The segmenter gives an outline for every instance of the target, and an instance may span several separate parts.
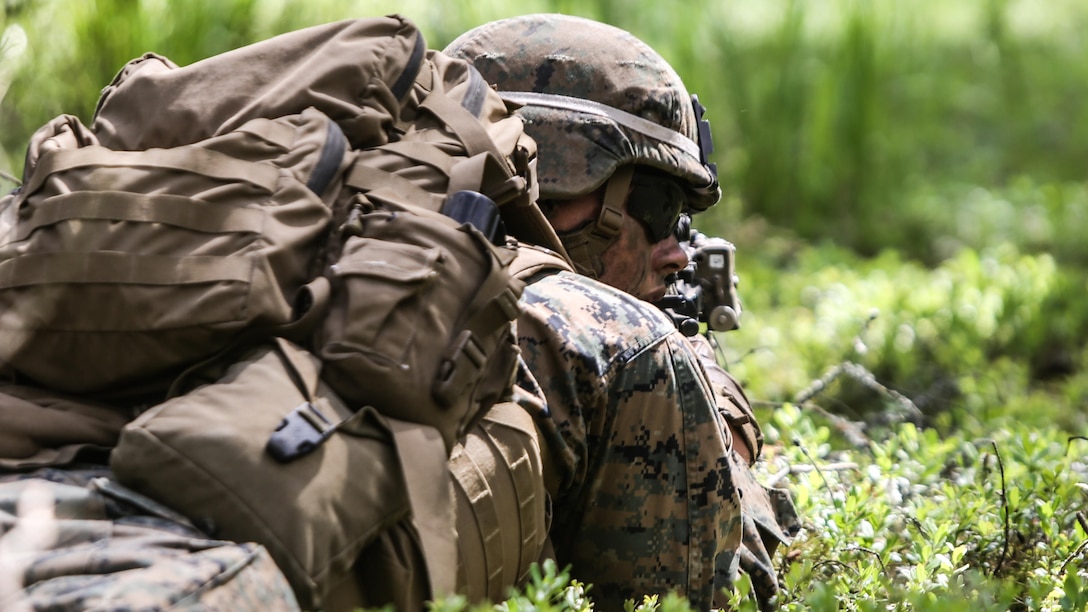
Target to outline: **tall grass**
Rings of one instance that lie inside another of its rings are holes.
[[[673,62],[710,110],[728,206],[719,207],[704,223],[722,225],[757,214],[808,239],[830,240],[867,255],[890,247],[932,264],[949,255],[953,242],[980,248],[979,242],[959,239],[955,205],[965,186],[1003,191],[1024,177],[1061,191],[1081,181],[1088,140],[1088,66],[1082,32],[1088,24],[1088,5],[1070,0],[967,0],[955,4],[933,0],[830,0],[816,3],[797,0],[691,0],[680,6],[646,0],[535,0],[513,4],[496,0],[404,1],[263,0],[25,0],[5,3],[7,20],[27,28],[30,44],[16,81],[0,109],[0,144],[8,153],[8,167],[17,171],[22,148],[32,129],[62,111],[89,118],[98,91],[127,60],[149,50],[163,53],[182,64],[287,30],[333,19],[401,12],[417,21],[433,47],[441,47],[463,30],[491,19],[527,12],[568,12],[602,20],[636,32]],[[1088,260],[1071,236],[1052,234],[1048,242],[1028,244],[1029,248],[1061,247],[1078,260]],[[1037,195],[1018,192],[1009,201],[1015,209],[1030,208]],[[936,192],[946,205],[919,209],[918,200]]]

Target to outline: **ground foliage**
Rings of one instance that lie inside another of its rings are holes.
[[[494,18],[541,10],[580,14],[630,29],[662,51],[710,109],[725,200],[696,224],[736,242],[745,310],[742,329],[717,336],[723,361],[744,382],[765,426],[768,443],[759,476],[792,491],[805,520],[803,533],[779,556],[786,610],[1076,610],[1088,607],[1088,522],[1084,515],[1087,400],[1088,252],[1081,237],[1088,211],[1083,161],[1088,151],[1088,63],[1083,62],[1088,6],[1073,0],[967,0],[963,2],[871,0],[691,0],[679,5],[647,0],[550,1],[116,0],[4,0],[0,44],[0,169],[19,175],[24,144],[35,127],[62,112],[89,120],[98,91],[127,60],[149,50],[163,53],[182,64],[293,28],[340,18],[401,12],[417,21],[433,46],[441,47],[466,28]],[[530,586],[497,606],[506,610],[592,610],[592,586],[573,582],[561,567],[539,567]],[[675,597],[648,597],[630,609],[683,611],[687,604]],[[739,609],[755,609],[742,580],[734,602]],[[436,603],[437,611],[469,609],[462,600]]]

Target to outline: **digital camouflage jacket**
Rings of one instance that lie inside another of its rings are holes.
[[[518,321],[519,344],[526,362],[547,400],[547,417],[539,421],[551,455],[554,514],[551,535],[559,565],[571,564],[574,577],[593,585],[592,598],[601,610],[621,610],[625,599],[674,590],[688,597],[695,609],[711,609],[715,591],[729,586],[738,566],[742,529],[741,503],[733,471],[743,464],[727,460],[730,451],[705,373],[689,343],[656,307],[583,276],[565,272],[548,276],[528,286],[522,298],[524,313]]]

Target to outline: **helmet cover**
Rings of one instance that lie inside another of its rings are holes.
[[[658,169],[678,178],[686,193],[688,207],[697,213],[718,202],[720,191],[715,168],[707,159],[712,148],[708,123],[702,119],[703,108],[695,97],[690,95],[674,69],[652,48],[625,30],[588,19],[560,14],[534,14],[495,21],[466,32],[445,48],[444,53],[472,62],[487,81],[495,85],[504,99],[519,105],[526,132],[537,142],[539,154],[537,171],[542,199],[568,199],[594,191],[606,182],[621,165],[641,165]]]

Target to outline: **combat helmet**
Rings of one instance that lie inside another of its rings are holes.
[[[721,198],[716,169],[708,160],[712,147],[709,125],[702,117],[703,108],[695,96],[691,96],[675,70],[652,48],[625,30],[589,19],[559,14],[534,14],[495,21],[466,32],[445,48],[444,53],[470,61],[507,101],[519,105],[526,131],[539,145],[537,173],[541,200],[564,200],[592,192],[606,184],[605,205],[596,224],[579,237],[563,236],[576,265],[593,258],[616,238],[633,166],[654,169],[674,179],[681,187],[688,212],[703,211]],[[597,244],[585,253],[585,242],[597,237]]]

